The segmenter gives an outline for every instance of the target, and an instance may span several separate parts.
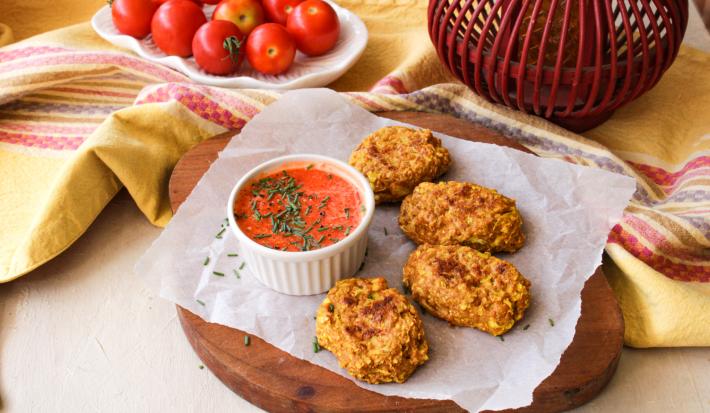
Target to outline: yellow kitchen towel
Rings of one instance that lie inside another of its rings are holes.
[[[439,64],[425,30],[425,0],[347,0],[339,3],[361,15],[371,33],[368,49],[355,67],[331,86],[340,91],[370,90],[345,95],[369,110],[416,110],[449,113],[499,130],[541,155],[624,173],[637,178],[639,188],[623,220],[611,234],[607,250],[616,264],[606,270],[619,298],[627,325],[626,343],[636,346],[710,345],[709,283],[710,275],[708,230],[710,165],[707,136],[710,132],[710,57],[685,47],[674,65],[654,90],[618,112],[608,123],[588,133],[591,141],[543,121],[486,102],[452,79]],[[237,129],[279,95],[273,92],[252,90],[227,90],[196,85],[180,74],[119,50],[98,38],[86,23],[46,34],[0,49],[0,172],[0,212],[5,218],[0,236],[0,281],[9,281],[52,259],[81,235],[115,193],[124,185],[150,221],[164,226],[171,217],[167,194],[167,179],[176,160],[195,143],[228,129]]]

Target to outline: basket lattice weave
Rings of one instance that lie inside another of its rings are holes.
[[[688,0],[430,0],[428,12],[429,33],[440,59],[449,70],[475,92],[491,101],[547,118],[575,130],[583,130],[603,122],[619,107],[637,98],[655,85],[676,57],[687,26]]]

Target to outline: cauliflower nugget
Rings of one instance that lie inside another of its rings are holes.
[[[398,126],[390,126],[378,130],[366,137],[351,155],[349,163],[367,177],[373,189],[376,203],[399,201],[409,194],[421,182],[430,181],[446,172],[451,161],[449,153],[442,145],[440,139],[433,136],[431,131],[426,129],[414,129]]]
[[[319,345],[333,353],[341,366],[357,379],[373,384],[392,382],[404,383],[417,367],[428,360],[428,344],[424,334],[422,321],[414,306],[403,295],[393,288],[388,288],[385,278],[351,278],[339,281],[329,292],[317,311],[316,332]]]
[[[514,252],[523,246],[525,238],[522,232],[522,219],[513,199],[505,197],[494,190],[470,183],[449,181],[438,183],[423,183],[417,186],[412,194],[403,201],[399,218],[399,224],[404,233],[418,244],[447,245],[459,244],[469,246],[483,252]]]
[[[472,327],[489,333],[495,336],[503,334],[512,328],[515,322],[521,319],[530,302],[529,288],[531,283],[511,264],[505,261],[465,246],[443,246],[421,245],[410,256],[403,270],[403,282],[411,291],[413,298],[432,315],[445,320],[454,325]]]

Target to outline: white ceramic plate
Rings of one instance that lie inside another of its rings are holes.
[[[325,86],[342,75],[359,59],[367,44],[368,32],[362,20],[351,12],[329,1],[337,13],[341,28],[340,37],[333,50],[322,56],[310,57],[298,52],[292,66],[286,73],[276,76],[261,74],[250,67],[246,59],[238,72],[231,76],[217,76],[206,73],[198,67],[194,59],[166,55],[155,45],[150,34],[145,39],[138,39],[119,33],[112,21],[110,6],[105,6],[92,17],[92,26],[101,37],[117,46],[130,49],[142,57],[180,71],[194,81],[209,85],[234,88],[257,88],[281,90]],[[215,6],[205,6],[205,14],[210,18]]]

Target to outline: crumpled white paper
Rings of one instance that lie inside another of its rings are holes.
[[[609,231],[618,220],[636,186],[633,178],[536,156],[499,146],[469,142],[437,133],[450,152],[454,163],[443,179],[469,181],[489,187],[515,199],[524,219],[525,245],[518,253],[497,255],[513,263],[532,282],[532,305],[515,328],[500,339],[470,328],[455,328],[427,314],[423,316],[431,357],[405,384],[370,385],[355,381],[358,385],[382,394],[425,399],[451,399],[469,411],[515,408],[531,404],[534,389],[552,373],[573,337],[581,306],[580,293],[586,281],[601,263],[602,251]],[[234,137],[196,186],[162,234],[139,261],[136,269],[160,295],[209,321],[233,327],[258,336],[282,350],[350,378],[329,351],[313,352],[314,314],[324,295],[301,297],[282,295],[267,288],[253,278],[248,267],[238,270],[244,260],[227,254],[239,252],[239,245],[229,229],[216,237],[225,221],[227,196],[240,177],[255,165],[278,156],[299,153],[317,153],[344,160],[364,137],[380,127],[399,123],[373,115],[325,88],[288,92],[249,122],[238,136]],[[359,276],[386,276],[390,285],[401,289],[401,270],[409,254],[416,246],[398,229],[398,205],[378,206],[369,233],[369,254]],[[224,277],[213,275],[213,271],[224,273]]]

